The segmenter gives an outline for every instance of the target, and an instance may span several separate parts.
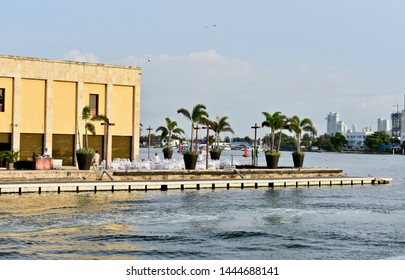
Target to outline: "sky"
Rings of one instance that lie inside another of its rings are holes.
[[[367,126],[376,131],[378,118],[389,119],[392,112],[403,109],[405,88],[405,0],[285,0],[281,1],[265,0],[197,0],[107,1],[103,0],[41,1],[13,0],[0,3],[2,34],[0,54],[55,59],[60,59],[142,67],[141,102],[141,122],[144,128],[142,134],[147,134],[146,126],[154,129],[165,124],[166,116],[176,121],[189,134],[190,123],[176,111],[181,107],[190,110],[197,104],[204,104],[211,119],[226,116],[237,137],[253,137],[254,131],[251,127],[264,121],[263,112],[273,113],[279,111],[290,117],[311,118],[320,135],[326,132],[326,119],[328,112],[339,112],[342,120],[350,127],[354,124],[360,129]],[[269,132],[269,128],[260,128],[257,135],[263,136]]]

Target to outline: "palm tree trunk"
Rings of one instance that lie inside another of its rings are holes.
[[[272,153],[274,149],[275,138],[275,134],[273,130],[271,132],[271,149]]]
[[[296,148],[297,152],[300,152],[300,142],[301,136],[302,135],[298,134],[296,136],[296,143],[297,147]]]
[[[88,136],[87,131],[86,129],[85,136],[85,148],[88,149]]]
[[[191,135],[190,142],[191,140],[190,147],[190,151],[193,151],[193,142],[194,128],[194,123],[192,123],[191,130]]]
[[[277,150],[275,151],[279,152],[280,150],[281,145],[282,135],[281,130],[279,133],[278,141]]]

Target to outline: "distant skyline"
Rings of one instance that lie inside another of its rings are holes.
[[[205,104],[212,120],[217,116],[228,116],[237,137],[253,136],[254,131],[250,127],[265,120],[262,113],[280,111],[289,117],[295,115],[312,119],[320,134],[326,133],[326,117],[329,112],[338,112],[349,127],[354,124],[359,128],[371,126],[376,131],[378,118],[389,119],[392,112],[403,109],[405,81],[405,38],[403,30],[405,23],[405,2],[397,0],[359,0],[355,1],[341,0],[274,1],[270,0],[174,1],[103,0],[39,1],[15,0],[2,3],[2,37],[0,54],[137,66],[142,66],[141,105],[141,121],[145,128],[150,126],[155,129],[163,124],[166,117],[176,120],[187,133],[189,124],[176,110],[182,107],[191,109],[197,103]],[[259,130],[259,137],[269,132],[268,128]]]

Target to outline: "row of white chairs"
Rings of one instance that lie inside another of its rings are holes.
[[[185,169],[184,160],[177,160],[173,159],[169,160],[165,159],[158,162],[155,162],[151,160],[133,160],[132,162],[128,159],[123,159],[117,158],[108,163],[108,168],[106,168],[106,162],[104,159],[99,166],[99,170],[106,170],[104,169],[113,170],[181,170]],[[208,169],[212,170],[230,167],[241,164],[239,162],[235,161],[232,162],[228,159],[222,161],[218,160],[208,160]],[[206,161],[197,161],[196,169],[206,169]]]

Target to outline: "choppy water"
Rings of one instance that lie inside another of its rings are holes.
[[[405,176],[403,171],[405,156],[382,155],[359,155],[306,153],[305,166],[322,167],[340,167],[350,175],[369,175],[393,178],[393,183],[389,185],[350,187],[333,187],[289,189],[265,189],[178,191],[168,191],[96,193],[1,195],[0,200],[0,259],[382,259],[405,254]],[[281,165],[291,165],[291,156],[285,152],[281,161]],[[260,158],[258,162],[264,164],[264,159]]]

